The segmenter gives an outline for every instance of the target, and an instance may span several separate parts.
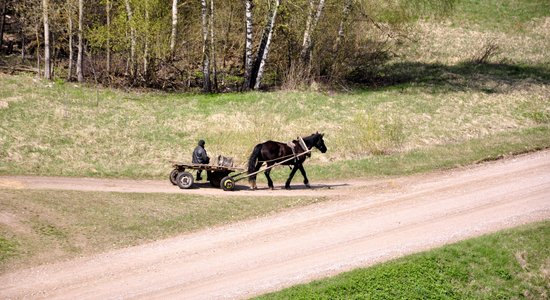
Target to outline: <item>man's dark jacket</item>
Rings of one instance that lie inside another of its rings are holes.
[[[192,163],[197,164],[208,164],[209,162],[209,158],[205,149],[204,148],[204,142],[202,146],[199,142],[199,144],[195,149],[193,152],[192,159]]]

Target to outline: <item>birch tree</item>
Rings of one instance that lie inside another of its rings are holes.
[[[172,3],[172,24],[170,40],[170,53],[172,57],[174,55],[176,40],[177,33],[178,15],[178,10],[177,6],[178,4],[178,0],[173,0]]]
[[[211,89],[210,72],[210,48],[208,35],[209,31],[209,23],[208,8],[206,0],[201,0],[202,29],[203,53],[203,79],[204,77],[203,84],[203,88],[204,92],[211,92],[212,88]]]
[[[312,39],[312,35],[316,28],[324,7],[325,0],[320,0],[316,9],[315,6],[315,0],[309,0],[310,5],[309,12],[303,39],[302,48],[300,55],[301,62],[303,67],[308,67],[310,63],[311,58],[311,54],[313,46]]]
[[[218,90],[217,69],[216,51],[215,46],[214,20],[214,0],[210,0],[210,33],[211,39],[210,43],[211,47],[211,56],[212,66],[213,84],[213,88],[216,93]]]
[[[265,28],[263,34],[254,66],[252,71],[253,77],[252,83],[254,89],[259,89],[269,51],[272,38],[275,21],[277,14],[278,8],[280,4],[280,0],[275,0],[272,10]]]
[[[145,13],[145,22],[146,34],[144,34],[144,43],[143,50],[144,48],[143,59],[143,74],[146,78],[148,76],[149,56],[149,36],[148,32],[150,27],[149,8],[148,1],[145,1],[144,5]]]
[[[127,16],[128,23],[130,28],[130,52],[129,63],[130,73],[131,77],[135,79],[137,71],[136,58],[136,30],[135,25],[133,21],[133,13],[131,5],[129,0],[125,0],[125,5]]]
[[[77,78],[78,82],[82,82],[84,81],[83,70],[83,16],[84,4],[84,0],[78,0],[78,42],[77,65],[77,71],[76,69],[77,74]]]
[[[69,82],[72,78],[73,74],[73,63],[74,59],[73,42],[73,0],[67,0],[66,9],[67,16],[68,22],[68,34],[69,57],[68,74],[67,74]]]
[[[253,23],[252,14],[253,4],[253,0],[245,0],[245,21],[246,25],[245,46],[245,60],[244,65],[245,69],[244,76],[244,83],[243,90],[248,90],[251,88],[252,66],[252,54],[253,32]]]
[[[349,16],[353,2],[353,0],[345,0],[342,12],[342,17],[340,22],[338,31],[337,36],[332,49],[335,54],[339,51],[340,46],[341,42],[344,37],[344,28]]]
[[[50,41],[49,18],[49,0],[42,0],[43,19],[44,33],[44,77],[47,79],[51,79],[51,68],[50,47]]]
[[[1,10],[0,23],[0,50],[3,44],[4,28],[5,24],[6,14],[7,4],[9,0],[3,0],[2,11]]]

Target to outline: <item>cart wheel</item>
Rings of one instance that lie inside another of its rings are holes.
[[[224,191],[233,191],[235,187],[235,182],[233,178],[229,176],[225,176],[221,181],[221,186]]]
[[[192,174],[188,172],[182,172],[178,174],[176,180],[177,185],[182,189],[186,189],[190,188],[193,184],[194,183],[194,179]]]
[[[176,169],[175,169],[171,171],[169,178],[170,178],[170,182],[174,185],[177,185],[177,177],[179,173],[180,172]]]

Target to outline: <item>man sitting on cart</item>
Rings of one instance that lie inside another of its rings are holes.
[[[202,139],[198,141],[198,146],[194,149],[192,157],[192,163],[195,164],[208,164],[210,160],[204,147],[205,143],[206,142]],[[202,170],[197,170],[197,174],[196,179],[198,181],[202,180],[201,174]]]

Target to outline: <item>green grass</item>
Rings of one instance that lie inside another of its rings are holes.
[[[328,169],[348,165],[357,170],[364,170],[365,161],[394,160],[435,147],[451,147],[485,139],[495,141],[495,137],[517,134],[519,148],[529,147],[530,141],[521,137],[525,130],[549,127],[550,103],[546,97],[550,90],[546,81],[509,77],[514,86],[497,85],[491,93],[474,86],[449,91],[445,86],[460,86],[452,82],[437,86],[431,82],[377,90],[330,94],[315,92],[282,92],[212,95],[185,95],[150,93],[132,93],[103,89],[97,91],[99,102],[95,101],[96,91],[91,88],[34,81],[32,77],[0,75],[0,87],[9,106],[0,110],[0,174],[22,174],[68,176],[147,178],[165,178],[170,170],[170,161],[188,161],[198,139],[205,139],[208,152],[213,157],[221,155],[234,157],[238,165],[244,166],[254,145],[269,139],[286,141],[318,131],[323,132],[328,149],[326,154],[315,153],[308,163],[308,167]],[[345,177],[362,175],[340,173]],[[385,175],[368,172],[363,175]],[[466,77],[465,81],[480,82]],[[534,132],[546,134],[543,129]]]
[[[532,21],[533,19],[550,16],[550,2],[543,0],[457,0],[452,14],[454,22],[460,26],[475,26],[487,29],[512,32],[524,29],[528,22]]]
[[[256,299],[523,299],[547,299],[550,293],[550,252],[550,220],[496,233],[478,238],[468,240],[433,250],[405,257],[364,269],[359,269],[330,278],[294,287],[263,296]]]
[[[87,192],[65,191],[18,190],[0,189],[0,210],[3,218],[0,224],[0,271],[20,267],[52,262],[82,255],[86,255],[148,242],[211,227],[269,214],[293,207],[306,205],[327,200],[323,198],[297,197],[229,197],[225,198],[202,196],[192,196],[173,194],[150,194]]]

